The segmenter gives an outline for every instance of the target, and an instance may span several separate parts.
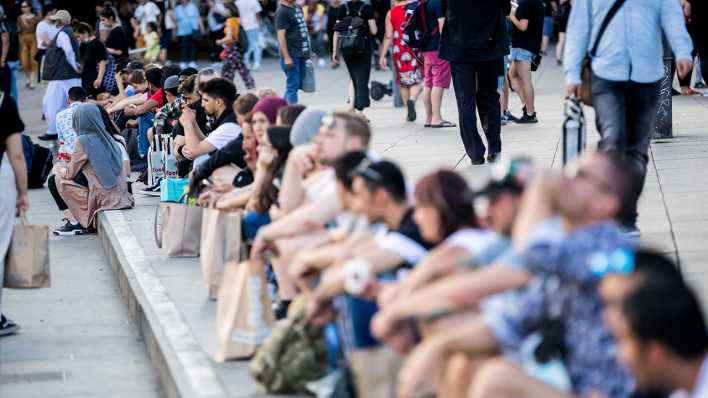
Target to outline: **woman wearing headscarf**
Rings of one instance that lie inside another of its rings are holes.
[[[66,224],[54,231],[54,235],[79,235],[87,232],[94,224],[96,213],[103,210],[113,210],[131,208],[134,204],[133,196],[128,192],[126,177],[123,171],[123,157],[118,143],[106,129],[98,106],[91,104],[83,104],[76,108],[73,118],[73,128],[78,133],[74,153],[69,164],[58,169],[54,178],[50,179],[49,188],[60,210],[64,212]]]

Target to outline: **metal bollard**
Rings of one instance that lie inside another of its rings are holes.
[[[658,139],[673,138],[672,125],[672,95],[673,73],[673,64],[674,60],[672,51],[665,36],[662,33],[662,40],[664,56],[664,75],[660,83],[659,100],[656,116],[655,127],[653,138]]]

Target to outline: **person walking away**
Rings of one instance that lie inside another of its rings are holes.
[[[139,4],[135,10],[131,21],[134,31],[133,36],[136,42],[136,47],[140,48],[145,47],[146,44],[144,40],[145,35],[148,33],[148,24],[152,22],[159,26],[161,18],[161,10],[154,2],[147,0],[139,0]]]
[[[27,80],[25,86],[30,89],[34,89],[35,76],[38,66],[36,59],[37,53],[37,42],[35,37],[37,26],[42,18],[35,14],[29,1],[23,1],[21,5],[22,14],[17,19],[17,25],[20,36],[20,48],[21,64]]]
[[[165,12],[164,25],[164,29],[161,36],[160,43],[160,52],[159,59],[162,64],[166,64],[167,60],[167,54],[170,44],[172,40],[173,33],[176,26],[176,19],[174,15],[174,8],[172,4],[174,0],[171,0],[165,4],[166,9]]]
[[[332,62],[339,62],[338,57],[340,49],[340,31],[345,31],[357,24],[359,34],[363,37],[363,47],[353,52],[345,47],[341,49],[344,61],[349,73],[354,89],[354,95],[349,99],[353,105],[352,108],[363,117],[363,109],[370,107],[369,88],[369,82],[371,70],[372,46],[372,38],[377,32],[377,27],[372,7],[360,0],[351,0],[340,7],[335,28]]]
[[[324,45],[323,33],[325,26],[325,21],[326,13],[325,6],[316,0],[307,0],[306,6],[303,9],[304,16],[307,24],[310,37],[310,41],[313,47],[313,51],[318,59],[318,67],[325,67],[326,63],[325,59],[326,53]]]
[[[235,71],[238,71],[247,89],[251,90],[255,88],[255,82],[248,67],[244,62],[242,50],[240,48],[239,37],[241,26],[240,21],[239,12],[235,4],[231,3],[226,3],[227,10],[230,15],[225,24],[224,33],[224,37],[216,42],[219,45],[224,46],[225,52],[222,69],[222,77],[232,81],[234,77]]]
[[[586,55],[596,47],[591,63],[592,73],[590,82],[597,128],[601,136],[598,149],[606,151],[615,151],[627,158],[643,188],[647,167],[649,142],[655,128],[655,117],[658,107],[660,82],[664,75],[661,34],[663,30],[676,57],[676,64],[679,78],[690,73],[692,44],[684,22],[681,6],[676,0],[660,0],[644,3],[641,7],[630,1],[623,4],[609,23],[602,37],[597,42],[598,30],[614,2],[600,2],[588,0],[575,0],[569,19],[564,64],[566,95],[578,95],[581,82],[581,66]],[[636,202],[632,214],[622,221],[625,232],[629,235],[638,236]],[[649,20],[657,23],[646,24]],[[627,51],[617,51],[618,47]]]
[[[46,49],[52,39],[58,31],[55,26],[50,20],[50,17],[56,13],[57,9],[53,4],[44,5],[44,17],[38,24],[36,28],[35,35],[37,43],[37,52],[36,59],[38,68],[37,73],[37,80],[38,82],[42,81],[43,60],[46,53]]]
[[[262,6],[258,0],[236,0],[236,5],[238,9],[241,20],[241,27],[245,30],[249,43],[248,49],[244,55],[244,61],[249,68],[254,71],[258,71],[261,66],[262,53],[263,47],[261,41],[261,27],[260,14],[262,11]]]
[[[25,128],[18,111],[16,103],[7,92],[0,90],[0,138],[0,193],[0,222],[4,227],[0,229],[0,281],[4,279],[5,259],[11,243],[12,230],[11,226],[17,213],[28,211],[29,205],[26,163],[24,157],[21,135]],[[16,324],[2,315],[2,285],[0,285],[0,336],[16,333],[19,328]]]
[[[401,95],[407,109],[406,121],[413,122],[417,119],[415,104],[420,93],[420,84],[422,79],[420,55],[404,41],[403,25],[407,21],[409,10],[409,4],[417,5],[418,0],[397,0],[395,5],[387,14],[385,18],[385,34],[379,56],[379,65],[383,70],[387,70],[387,56],[388,48],[392,43],[393,49],[392,54],[393,66],[396,73],[396,84],[400,89]]]
[[[563,53],[565,46],[566,33],[568,24],[568,21],[572,7],[572,0],[560,0],[558,15],[559,24],[558,41],[556,46],[556,50],[555,54],[556,60],[557,65],[562,65]]]
[[[334,28],[338,17],[339,9],[342,5],[342,0],[329,0],[327,9],[326,20],[327,46],[330,55],[334,54],[334,50],[333,46],[334,42]],[[335,69],[339,67],[339,63],[332,62],[332,69]]]
[[[181,56],[180,61],[180,66],[183,70],[187,66],[196,68],[196,53],[199,37],[204,31],[204,26],[202,22],[196,5],[189,0],[180,0],[178,5],[174,8],[174,14],[176,19],[177,35],[180,46],[180,50]]]
[[[440,128],[453,127],[457,124],[444,120],[441,114],[441,108],[444,91],[450,87],[451,79],[449,62],[439,58],[439,51],[441,34],[444,24],[444,16],[441,5],[441,0],[427,0],[425,3],[425,11],[430,38],[422,49],[424,62],[424,85],[422,94],[426,113],[426,118],[425,127]]]
[[[159,57],[160,47],[160,38],[158,32],[158,27],[157,23],[153,22],[149,22],[147,25],[147,32],[143,35],[143,39],[145,43],[146,53],[145,51],[144,59],[146,63],[152,63],[157,62]]]
[[[514,7],[508,17],[514,26],[511,35],[511,65],[509,71],[509,76],[511,84],[523,103],[523,116],[514,121],[521,124],[538,122],[535,110],[531,64],[536,56],[540,53],[542,37],[544,26],[543,5],[540,0],[520,0],[518,8]]]
[[[74,150],[68,165],[58,167],[56,174],[49,179],[48,187],[60,211],[64,212],[66,224],[52,231],[54,235],[63,236],[81,235],[88,232],[94,223],[98,211],[127,209],[134,205],[133,197],[128,191],[128,186],[123,167],[123,155],[118,142],[107,130],[98,106],[94,104],[81,104],[76,109],[73,116],[73,126],[77,134]]]
[[[485,149],[488,153],[487,161],[494,162],[499,159],[502,149],[500,133],[501,125],[501,115],[498,90],[498,77],[503,75],[503,58],[509,51],[509,41],[504,17],[510,14],[511,5],[509,0],[482,0],[471,2],[464,0],[449,0],[444,4],[443,11],[446,17],[441,39],[440,58],[450,61],[452,77],[458,108],[460,131],[466,152],[473,165],[480,165],[485,163]],[[489,148],[487,149],[479,136],[475,108],[479,113]]]
[[[281,57],[281,67],[286,75],[286,89],[283,97],[290,104],[294,104],[298,102],[298,91],[301,86],[303,77],[305,72],[306,62],[310,57],[310,53],[311,49],[308,34],[307,26],[301,6],[296,3],[295,0],[281,0],[276,13],[275,21],[279,46]]]
[[[9,64],[10,59],[11,41],[12,29],[4,15],[4,8],[0,4],[0,89],[7,93],[11,94],[17,102],[17,98],[16,95],[12,94],[12,71]]]
[[[129,58],[129,50],[128,35],[125,30],[118,21],[115,11],[110,7],[105,7],[101,14],[100,23],[111,29],[107,39],[105,43],[108,53],[114,57],[118,63]]]
[[[554,25],[553,24],[553,16],[555,12],[558,7],[556,0],[543,0],[542,4],[544,8],[543,15],[543,21],[542,38],[541,45],[540,54],[544,56],[547,55],[547,51],[550,39],[553,34]]]
[[[694,42],[699,58],[699,62],[696,68],[700,70],[699,77],[695,80],[704,84],[701,88],[705,88],[705,83],[708,83],[708,2],[697,0],[691,0],[691,22],[694,27],[696,41]],[[704,92],[703,96],[708,96],[708,92]],[[695,88],[699,88],[698,82]]]
[[[51,18],[59,31],[50,42],[45,56],[43,73],[44,79],[49,82],[42,102],[44,115],[48,125],[47,132],[41,139],[48,140],[57,140],[57,135],[55,119],[57,113],[66,108],[69,88],[76,86],[81,86],[79,56],[79,44],[74,35],[69,24],[71,20],[69,12],[65,10],[58,10]]]
[[[224,38],[224,31],[225,23],[229,15],[222,0],[207,0],[208,11],[207,16],[207,25],[209,32],[210,52],[209,50],[210,58],[213,62],[218,62],[220,53],[222,48],[217,42],[223,38]]]
[[[95,98],[101,93],[105,91],[103,85],[104,78],[107,72],[108,58],[108,54],[106,48],[102,42],[96,38],[91,26],[82,22],[74,29],[81,43],[79,49],[82,67],[81,74],[81,85],[90,97]]]

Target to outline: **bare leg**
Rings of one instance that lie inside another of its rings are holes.
[[[548,46],[550,37],[544,35],[542,38],[541,48],[541,52],[544,53],[548,52],[547,51]]]
[[[504,112],[508,111],[508,105],[509,85],[509,81],[507,76],[505,76],[503,86],[501,90],[500,91],[500,106],[502,113],[503,116]]]
[[[401,96],[404,103],[404,104],[408,102],[407,101],[411,99],[411,88],[412,87],[408,86],[401,85],[400,88]]]
[[[431,95],[432,90],[426,86],[422,92],[424,105],[426,114],[426,120],[425,124],[429,126],[434,118],[433,108],[432,104]]]
[[[432,117],[431,124],[437,124],[442,123],[443,119],[441,115],[441,108],[444,91],[444,89],[440,87],[433,87],[431,94],[432,112]]]
[[[510,82],[521,101],[525,107],[526,103],[524,96],[523,83],[519,75],[518,69],[519,61],[514,60],[511,64],[509,71],[509,76]]]
[[[422,85],[417,84],[409,87],[410,93],[410,98],[416,103],[422,91],[421,86]]]
[[[532,79],[531,74],[531,66],[529,62],[522,62],[516,61],[516,72],[521,82],[521,86],[520,86],[518,91],[523,93],[523,97],[526,108],[529,115],[533,115],[535,113],[534,98],[534,91]]]
[[[511,363],[503,359],[497,358],[488,361],[482,365],[477,372],[466,397],[471,398],[485,398],[489,397],[500,398],[571,398],[575,396],[562,392],[544,383],[532,378],[527,375],[516,365]]]
[[[348,89],[349,106],[349,110],[350,112],[354,112],[354,102],[355,94],[353,82],[350,79]]]
[[[565,41],[565,33],[561,32],[560,32],[558,37],[558,41],[556,49],[556,60],[562,62],[563,58],[564,49]]]

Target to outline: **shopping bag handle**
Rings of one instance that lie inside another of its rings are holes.
[[[155,241],[158,248],[162,250],[162,238],[161,234],[158,234],[157,225],[158,218],[159,212],[161,205],[157,205],[155,209],[154,223],[153,228]]]
[[[20,223],[23,225],[29,224],[25,210],[20,210],[16,215],[16,217],[20,219]]]

